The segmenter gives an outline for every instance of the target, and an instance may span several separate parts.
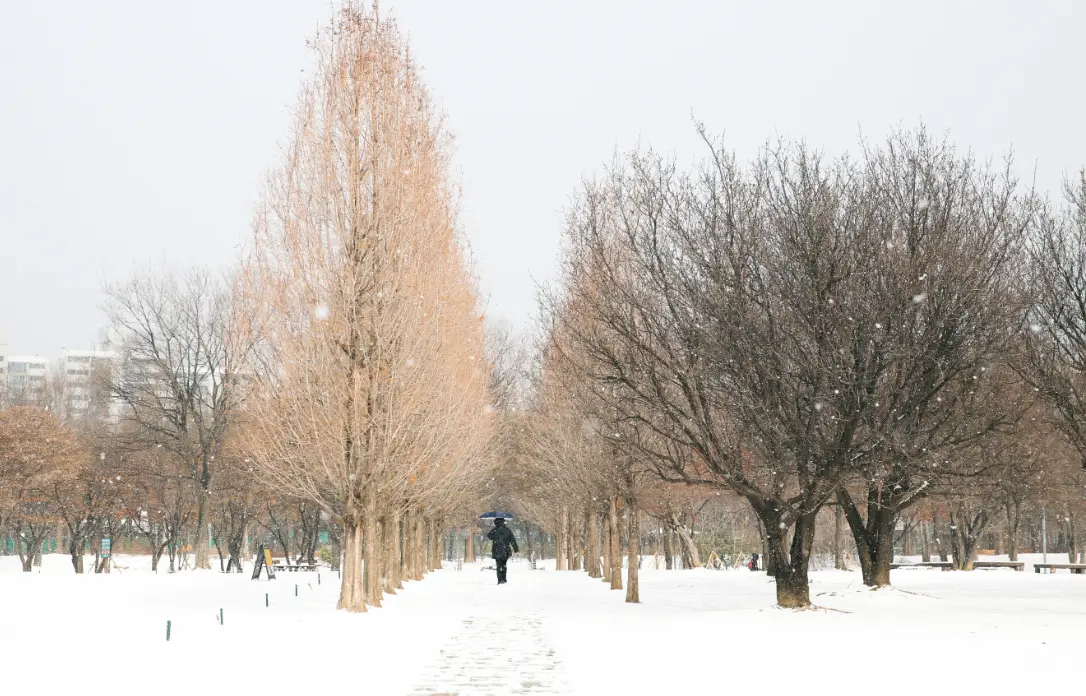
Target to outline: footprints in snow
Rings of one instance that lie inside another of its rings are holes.
[[[558,696],[567,692],[558,674],[556,654],[546,643],[539,618],[528,616],[502,616],[467,619],[462,622],[462,631],[441,653],[436,663],[424,671],[409,696],[507,696],[511,695]]]

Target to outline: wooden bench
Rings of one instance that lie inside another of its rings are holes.
[[[276,572],[281,571],[295,572],[302,571],[312,572],[318,569],[318,564],[297,564],[291,565],[281,564],[273,564],[273,568]]]
[[[951,562],[935,561],[930,561],[928,562],[906,563],[891,563],[890,568],[893,570],[901,568],[915,568],[919,567],[926,568],[939,568],[943,570],[949,570],[953,567]]]
[[[1010,568],[1018,572],[1024,571],[1025,562],[1015,561],[976,561],[973,568]]]
[[[1065,569],[1075,574],[1086,574],[1086,564],[1071,564],[1041,563],[1039,564],[1034,564],[1034,569],[1036,573],[1040,574],[1043,570],[1050,573],[1060,569]]]

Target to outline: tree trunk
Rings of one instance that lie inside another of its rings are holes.
[[[892,507],[877,504],[877,492],[870,490],[867,511],[867,519],[864,520],[849,493],[842,488],[837,491],[838,504],[844,508],[844,513],[852,532],[862,573],[863,583],[868,586],[877,588],[890,585],[890,566],[893,560],[893,552],[894,530],[899,512]]]
[[[685,566],[689,568],[701,568],[700,556],[692,535],[690,528],[684,524],[678,524],[676,520],[675,525],[675,531],[678,537]]]
[[[844,561],[844,535],[845,517],[843,507],[839,504],[834,506],[835,521],[834,534],[834,567],[838,570],[847,570]]]
[[[465,530],[464,537],[464,563],[475,563],[474,542],[474,530],[470,528]]]
[[[639,583],[640,539],[640,527],[637,509],[633,500],[628,500],[625,512],[626,516],[628,539],[628,562],[626,603],[639,603]]]
[[[662,532],[663,552],[665,559],[665,570],[674,570],[674,559],[673,536],[672,532],[669,528],[665,527]]]
[[[426,566],[426,519],[421,510],[416,513],[414,520],[414,530],[415,538],[414,547],[416,556],[414,560],[415,574],[414,580],[422,581],[427,571]]]
[[[410,581],[414,579],[413,567],[414,541],[414,530],[413,525],[414,515],[412,510],[408,509],[403,513],[402,520],[402,545],[401,568],[402,579]]]
[[[612,561],[611,548],[611,539],[609,519],[609,513],[605,513],[601,521],[603,542],[602,565],[602,573],[601,577],[604,583],[611,583],[611,565]]]
[[[935,540],[940,562],[948,562],[948,555],[946,542],[943,535],[940,532],[937,514],[933,514],[932,530]]]
[[[432,518],[426,517],[424,519],[422,544],[424,551],[423,563],[424,573],[429,573],[434,569],[433,560],[433,522]]]
[[[621,534],[619,527],[617,508],[617,500],[615,496],[610,497],[609,516],[610,533],[611,541],[610,545],[611,557],[611,565],[610,588],[613,590],[622,590]]]
[[[781,529],[781,517],[773,508],[764,508],[758,512],[763,521],[771,556],[775,556],[776,573],[775,577],[777,601],[778,605],[784,608],[806,608],[810,606],[808,574],[810,555],[812,551],[817,510],[802,515],[796,520],[790,548],[785,548],[786,529]]]
[[[250,541],[250,532],[251,522],[247,519],[242,532],[242,541],[240,553],[243,559],[247,561],[251,559],[253,555],[251,550]]]
[[[352,612],[366,612],[365,593],[362,562],[363,556],[364,521],[356,503],[349,502],[343,525],[343,559],[341,571],[341,591],[337,607]]]
[[[386,580],[385,585],[385,591],[390,594],[396,594],[397,590],[402,589],[402,579],[401,575],[402,567],[400,536],[400,520],[398,512],[392,512],[386,517],[384,527],[385,549],[384,555]]]
[[[1075,517],[1073,511],[1067,509],[1065,515],[1065,525],[1067,541],[1068,563],[1075,564],[1077,557],[1077,539],[1075,525]]]
[[[930,523],[926,522],[920,522],[921,544],[921,556],[923,562],[930,562],[931,558],[931,550],[929,529]]]
[[[763,566],[768,577],[775,577],[776,573],[777,554],[771,552],[769,536],[765,529],[764,523],[759,519],[759,531],[761,535],[762,543],[762,554]]]
[[[578,516],[575,511],[567,511],[568,526],[569,554],[569,569],[575,571],[581,570],[583,554],[579,529],[577,524]]]
[[[430,522],[430,546],[431,550],[430,559],[431,559],[430,570],[439,570],[443,568],[441,549],[441,541],[443,537],[443,531],[444,521],[441,519],[434,519],[432,518]]]
[[[363,519],[364,549],[364,585],[367,604],[374,607],[380,607],[382,595],[381,570],[381,556],[380,552],[382,543],[378,528],[376,489],[375,482],[365,488],[363,502],[364,506]]]
[[[83,552],[84,541],[84,537],[82,532],[71,531],[69,535],[69,552],[74,570],[75,574],[84,574],[85,568]]]
[[[982,509],[974,515],[963,504],[960,509],[956,510],[952,507],[950,512],[951,532],[951,538],[953,546],[953,569],[971,571],[975,566],[977,543],[987,524],[989,518],[986,510]]]
[[[1007,504],[1007,534],[1009,546],[1008,553],[1009,561],[1018,561],[1018,542],[1020,519],[1020,504],[1016,501],[1012,501]]]
[[[601,578],[600,559],[600,542],[598,516],[593,507],[587,507],[585,515],[585,569],[590,578]]]
[[[209,526],[210,486],[210,476],[204,476],[198,491],[198,503],[196,529],[196,536],[194,544],[194,569],[211,569],[209,542]]]
[[[903,555],[908,556],[914,555],[914,539],[913,541],[915,525],[914,524],[911,528],[906,521],[906,526],[903,533],[902,544],[902,549]]]
[[[568,553],[569,545],[567,541],[568,529],[568,512],[566,506],[560,506],[556,535],[556,570],[561,571],[567,570],[569,566],[568,559]]]

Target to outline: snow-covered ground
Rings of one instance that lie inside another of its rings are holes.
[[[16,558],[0,558],[0,661],[9,666],[0,680],[0,693],[61,693],[218,694],[278,691],[393,696],[431,694],[664,694],[797,691],[805,694],[957,692],[979,688],[997,694],[1038,687],[1056,693],[1076,693],[1081,682],[1080,658],[1086,646],[1086,576],[986,571],[955,573],[915,569],[894,571],[895,589],[873,592],[863,589],[857,573],[815,572],[811,594],[822,610],[795,612],[773,608],[773,585],[763,574],[746,571],[641,571],[641,605],[625,605],[623,595],[580,573],[529,570],[524,562],[512,562],[509,585],[495,586],[493,574],[476,565],[440,570],[385,601],[385,608],[354,616],[333,610],[338,590],[335,574],[282,574],[273,582],[207,571],[152,575],[147,558],[119,558],[126,571],[75,577],[65,556],[47,556],[40,572],[21,574]],[[171,642],[165,642],[166,620],[172,620]]]

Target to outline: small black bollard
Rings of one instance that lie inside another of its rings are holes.
[[[297,598],[298,594],[298,586],[296,583],[295,588],[295,595]]]
[[[265,606],[268,607],[269,605],[268,595],[266,592],[265,597]]]
[[[166,641],[168,642],[170,641],[171,633],[172,622],[169,620],[167,621],[166,632]]]
[[[319,572],[317,576],[318,582],[318,587],[321,583],[321,579],[320,574]]]
[[[221,608],[220,607],[219,620],[221,627],[224,623],[224,618],[223,609]]]

